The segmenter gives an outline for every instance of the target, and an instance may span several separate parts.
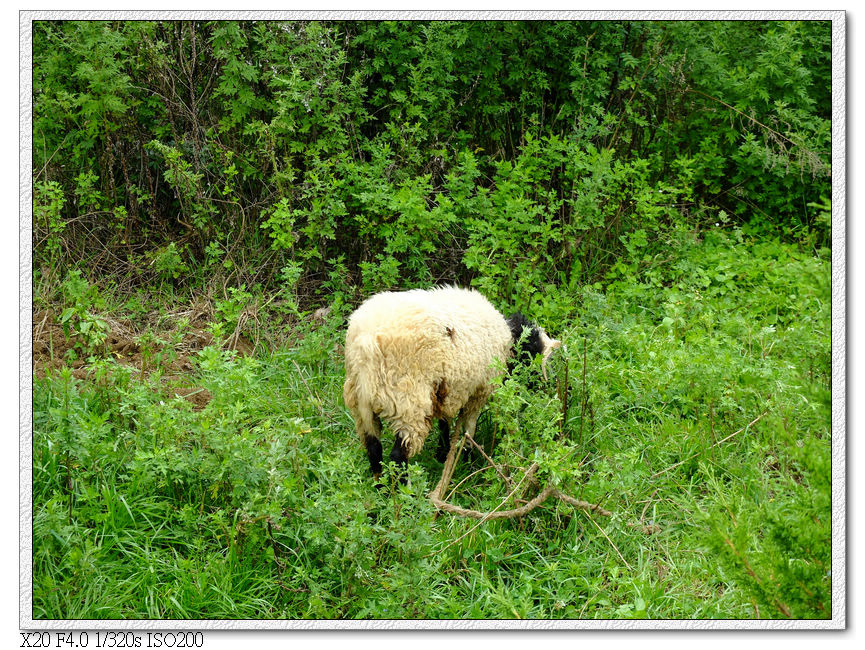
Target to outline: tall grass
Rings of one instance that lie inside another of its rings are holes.
[[[676,243],[676,263],[650,263],[638,280],[582,289],[567,319],[543,324],[566,343],[551,367],[556,378],[535,394],[503,386],[482,420],[478,436],[505,467],[537,456],[548,479],[613,513],[605,518],[550,501],[521,519],[477,522],[437,513],[425,497],[442,469],[430,447],[411,462],[408,486],[388,480],[377,490],[341,399],[343,373],[339,349],[344,316],[335,311],[326,323],[297,329],[290,343],[246,357],[211,346],[198,352],[184,381],[212,396],[203,407],[177,394],[156,369],[147,375],[110,358],[91,357],[82,379],[65,368],[35,381],[33,411],[33,618],[290,618],[774,618],[829,617],[830,360],[828,260],[786,244],[754,242],[717,232],[698,241],[684,234]],[[455,501],[492,510],[505,494],[499,478],[476,456],[457,466]],[[553,440],[534,436],[550,427],[538,414],[563,412]]]

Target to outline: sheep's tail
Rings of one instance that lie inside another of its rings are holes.
[[[344,397],[346,405],[353,412],[357,431],[364,444],[367,436],[378,438],[380,434],[380,426],[375,415],[374,406],[375,395],[380,383],[381,352],[374,335],[363,333],[356,336],[351,342],[346,352],[347,377],[344,389]]]

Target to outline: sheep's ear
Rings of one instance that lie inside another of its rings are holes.
[[[554,350],[559,348],[563,345],[560,340],[552,339],[551,340],[542,328],[539,333],[540,335],[540,340],[543,348],[541,366],[543,377],[547,381],[546,365],[549,358]]]
[[[542,328],[540,331],[540,339],[542,346],[544,358],[549,357],[553,350],[560,348],[562,345],[561,340],[551,339]]]

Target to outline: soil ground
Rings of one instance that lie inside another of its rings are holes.
[[[33,310],[33,376],[38,379],[57,372],[68,367],[76,379],[87,379],[94,371],[88,366],[87,357],[114,358],[117,362],[138,370],[141,378],[148,376],[158,367],[162,372],[161,380],[168,396],[177,395],[189,400],[197,410],[204,407],[212,398],[208,390],[190,383],[195,368],[191,359],[203,348],[214,344],[206,312],[192,310],[183,314],[189,321],[180,330],[176,329],[177,319],[167,319],[156,314],[148,315],[137,324],[128,319],[103,318],[109,329],[103,344],[96,349],[85,353],[82,348],[82,342],[74,336],[67,338],[55,309],[45,308]],[[244,335],[230,338],[236,342],[231,346],[241,354],[250,356],[254,351],[254,346]],[[143,337],[144,332],[152,332],[153,336]]]

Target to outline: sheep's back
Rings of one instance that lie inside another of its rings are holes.
[[[397,293],[385,292],[372,297],[362,304],[350,318],[346,341],[346,365],[348,374],[352,374],[352,368],[361,366],[377,375],[376,382],[394,403],[408,394],[425,394],[437,390],[444,399],[439,408],[445,416],[452,417],[474,393],[490,383],[497,371],[492,367],[493,359],[506,360],[510,350],[510,330],[504,318],[482,295],[474,291],[452,288],[441,288],[428,291],[417,290]]]

